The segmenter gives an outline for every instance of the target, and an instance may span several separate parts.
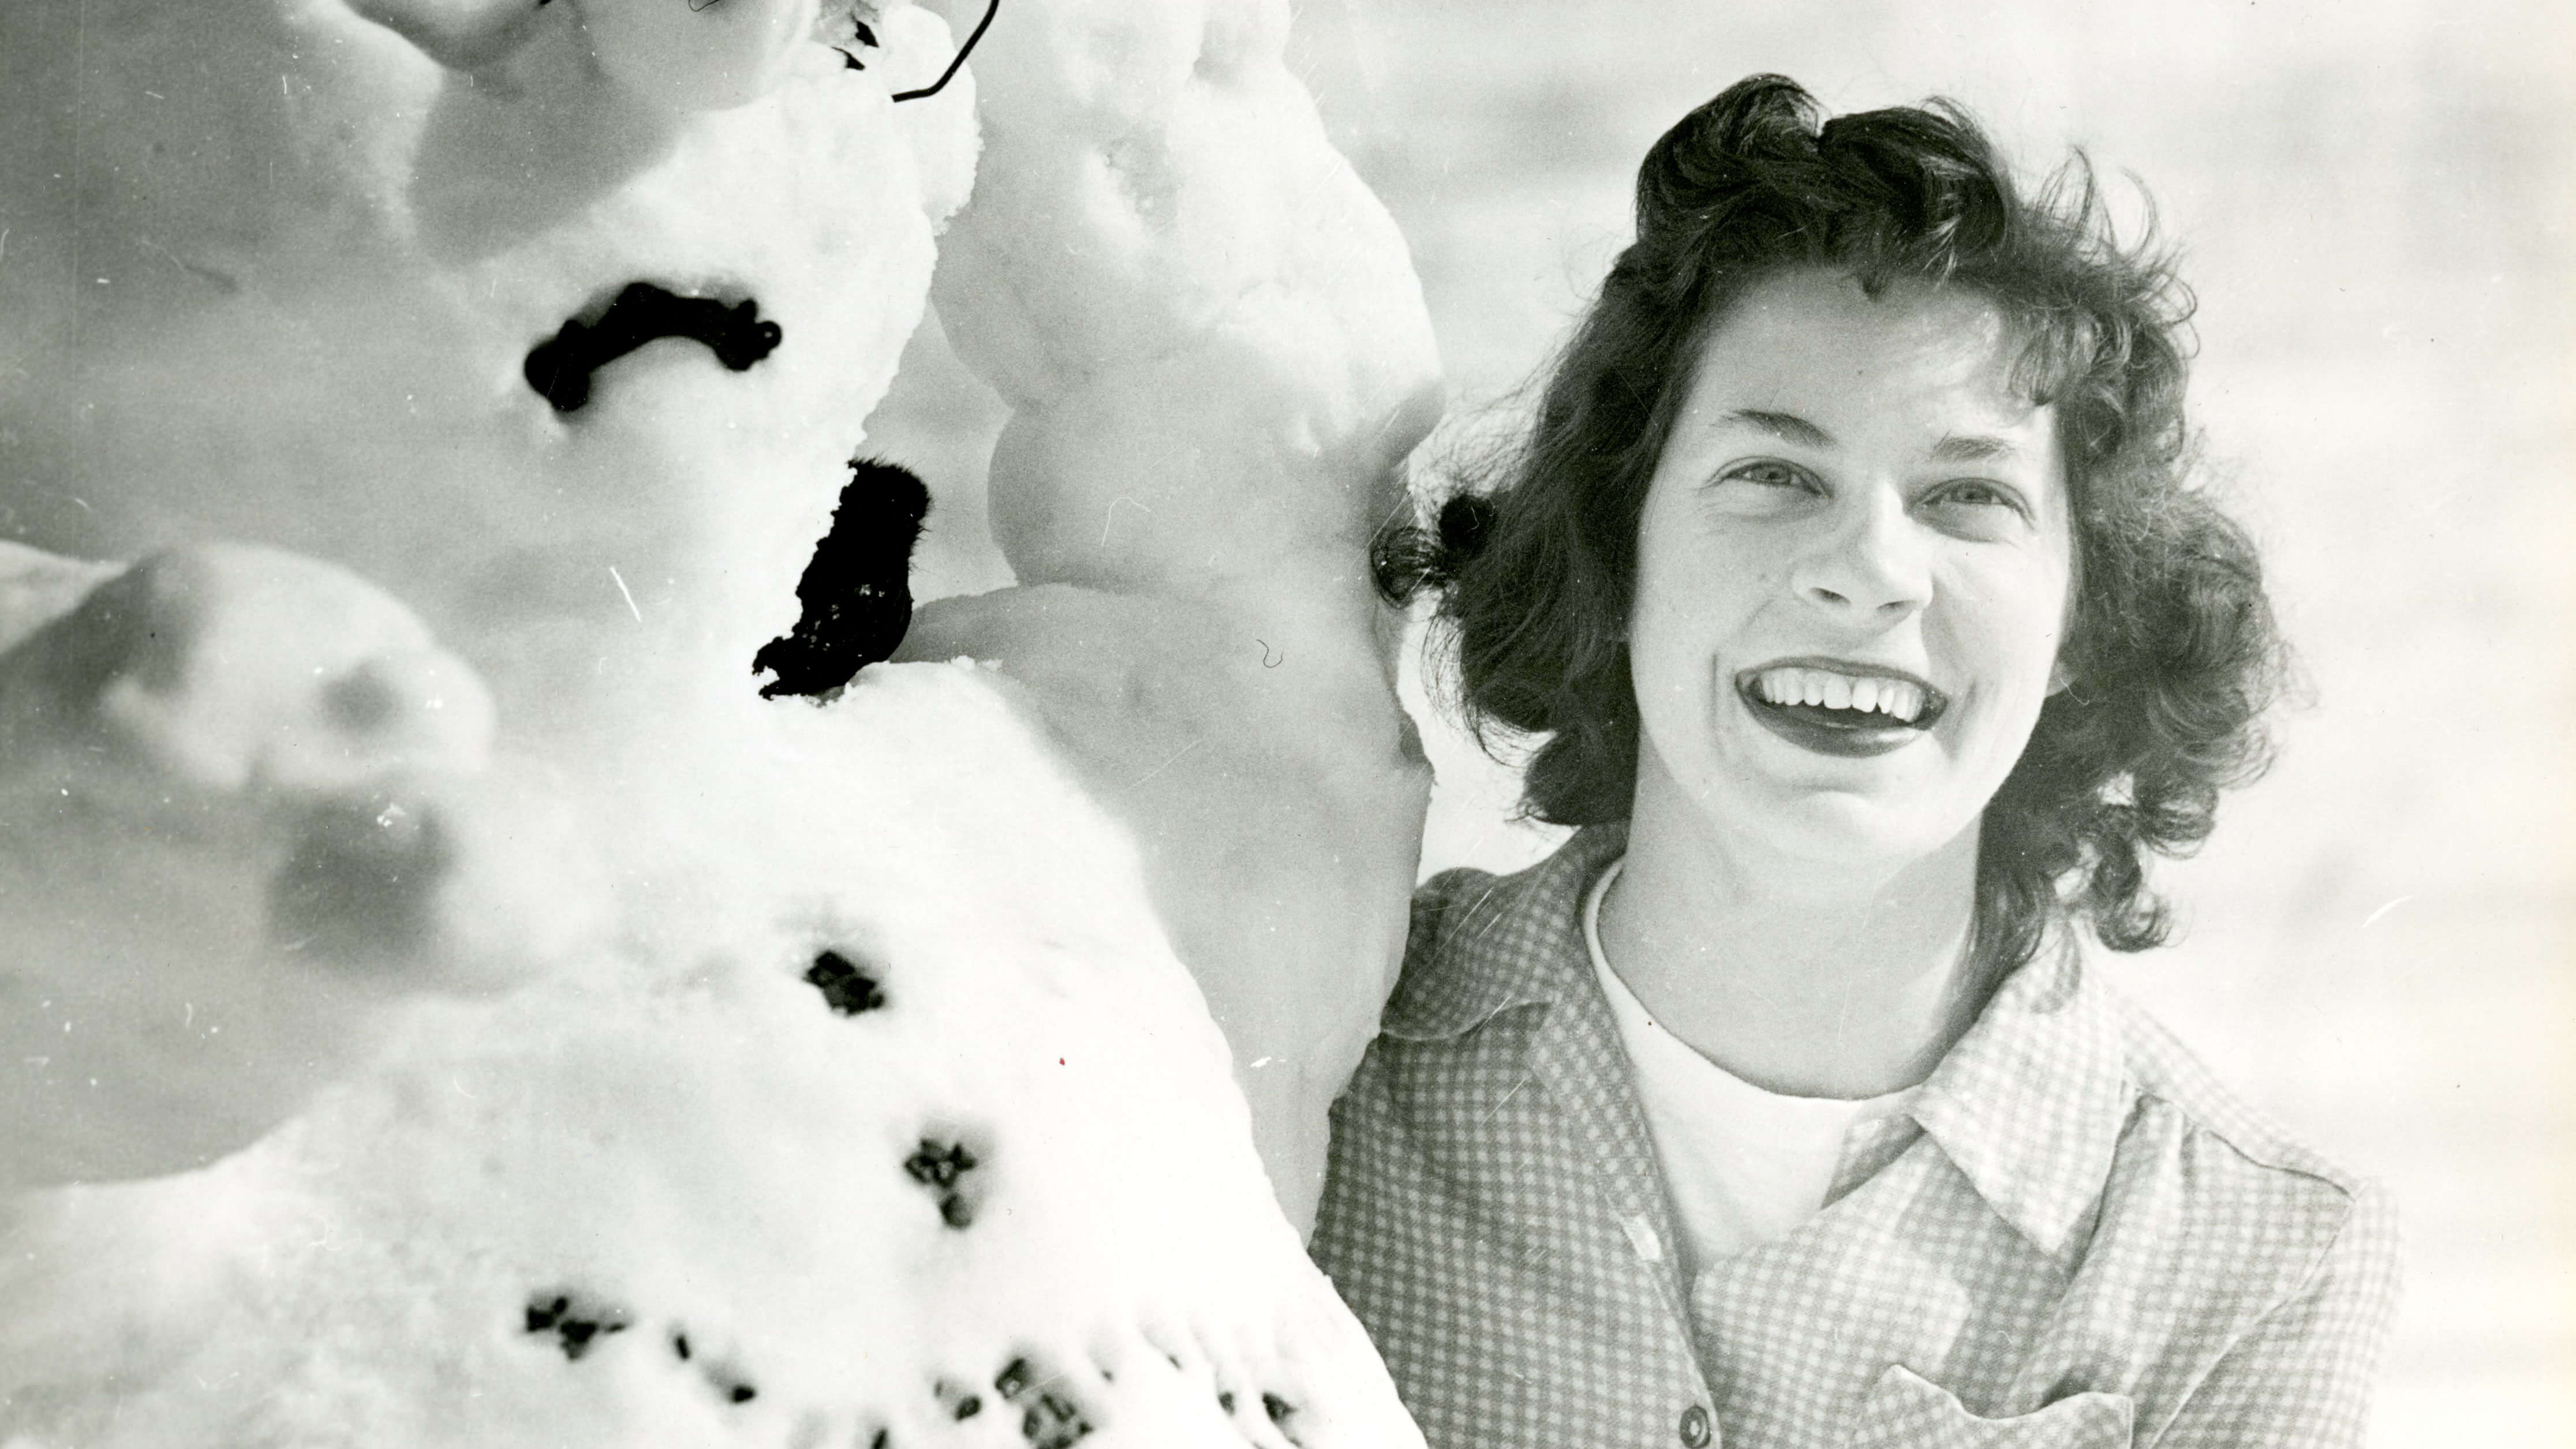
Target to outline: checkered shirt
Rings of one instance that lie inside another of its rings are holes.
[[[1854,1128],[1828,1207],[1787,1236],[1710,1265],[1686,1286],[1676,1264],[1677,1227],[1610,1011],[1589,968],[1578,915],[1583,886],[1625,846],[1620,829],[1592,828],[1520,876],[1451,871],[1418,892],[1404,974],[1366,1059],[1334,1111],[1331,1169],[1312,1252],[1371,1332],[1434,1449],[1707,1449],[2090,1449],[2094,1446],[2350,1446],[2362,1439],[2370,1377],[2394,1305],[2397,1247],[2388,1198],[2280,1137],[2232,1100],[2176,1042],[2085,975],[2072,951],[2016,972],[1901,1115]]]

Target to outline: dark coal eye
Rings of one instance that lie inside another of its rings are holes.
[[[830,1009],[845,1017],[885,1007],[888,1002],[876,973],[840,950],[827,948],[818,953],[802,978],[820,991]]]
[[[964,1230],[976,1221],[985,1182],[976,1172],[983,1162],[978,1153],[963,1142],[936,1136],[924,1136],[903,1165],[903,1170],[935,1199],[941,1219],[950,1229]]]
[[[633,1317],[623,1308],[574,1288],[544,1289],[530,1296],[523,1309],[522,1327],[527,1334],[552,1336],[567,1360],[580,1361],[601,1339],[623,1333],[630,1325]]]

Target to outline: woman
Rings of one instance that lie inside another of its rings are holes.
[[[2281,657],[2249,541],[2185,483],[2183,291],[2162,260],[2116,244],[2080,165],[2035,199],[2020,196],[1971,122],[1939,105],[1832,119],[1786,79],[1753,77],[1692,113],[1654,146],[1638,177],[1637,228],[1546,387],[1532,436],[1496,489],[1443,507],[1436,540],[1398,539],[1382,556],[1391,587],[1436,586],[1459,699],[1479,730],[1542,737],[1526,774],[1529,813],[1582,829],[1547,862],[1509,879],[1452,871],[1419,891],[1401,984],[1335,1117],[1332,1166],[1313,1250],[1371,1330],[1433,1445],[2353,1444],[2394,1287],[2393,1226],[2384,1197],[2254,1121],[2163,1034],[2082,972],[2075,928],[2120,951],[2159,944],[2166,924],[2140,863],[2204,839],[2219,791],[2258,770]]]

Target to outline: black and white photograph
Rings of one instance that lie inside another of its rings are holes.
[[[2566,1443],[2576,1417],[2576,146],[2576,19],[2534,0],[1938,5],[1916,0],[0,0],[0,1448],[767,1445],[790,1449],[2341,1449]]]

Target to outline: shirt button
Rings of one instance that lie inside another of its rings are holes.
[[[1679,1435],[1682,1443],[1689,1449],[1705,1449],[1711,1441],[1712,1427],[1710,1415],[1704,1407],[1693,1403],[1683,1411],[1679,1423]]]
[[[1619,1224],[1638,1257],[1646,1263],[1660,1263],[1663,1258],[1663,1249],[1658,1235],[1649,1219],[1642,1215],[1620,1218]]]

